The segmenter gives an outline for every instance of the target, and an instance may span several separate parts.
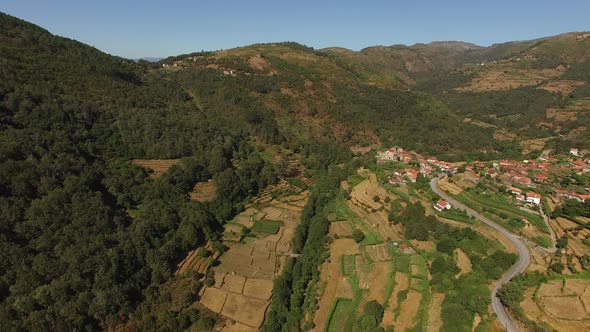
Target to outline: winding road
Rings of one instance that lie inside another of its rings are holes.
[[[500,322],[509,332],[518,331],[518,330],[507,314],[497,295],[499,289],[513,277],[524,272],[530,263],[530,256],[529,251],[523,241],[518,237],[476,211],[457,201],[438,188],[438,182],[442,177],[431,179],[430,185],[433,191],[449,203],[454,207],[464,211],[475,218],[496,230],[511,241],[517,249],[519,257],[518,261],[500,278],[492,291],[492,306],[494,311],[497,315]]]

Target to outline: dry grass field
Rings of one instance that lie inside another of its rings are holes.
[[[309,195],[309,191],[303,191],[292,188],[287,183],[280,183],[265,190],[253,200],[249,207],[224,226],[224,243],[229,249],[218,258],[219,264],[212,268],[215,275],[215,284],[210,287],[205,287],[200,298],[200,304],[230,320],[222,323],[224,331],[235,331],[257,329],[262,325],[266,311],[270,303],[274,280],[280,273],[287,256],[291,253],[291,242],[296,227],[300,220],[302,208]],[[240,241],[242,228],[252,228],[256,222],[262,222],[266,220],[277,221],[281,224],[275,234],[253,232],[254,237],[247,237]],[[277,189],[295,193],[282,197],[272,198],[270,193]]]
[[[459,248],[455,250],[455,257],[456,263],[460,270],[460,272],[455,276],[458,278],[463,274],[469,273],[473,270],[470,258]]]
[[[525,294],[525,298],[521,305],[529,319],[544,322],[559,331],[581,331],[590,330],[590,280],[586,279],[573,279],[568,278],[564,279],[553,280],[545,284],[541,285],[535,296],[535,289],[529,289]]]
[[[329,234],[333,236],[343,237],[352,235],[352,227],[350,223],[346,221],[339,221],[337,222],[332,222],[330,225],[330,229]]]
[[[549,137],[545,138],[541,138],[537,139],[525,140],[521,141],[520,143],[523,149],[523,154],[529,154],[530,152],[543,150],[548,141],[549,141],[554,137]]]
[[[429,313],[428,332],[437,332],[441,329],[443,322],[441,317],[442,313],[442,304],[447,294],[441,293],[433,293],[431,301],[429,307]]]
[[[146,168],[151,171],[151,176],[156,178],[160,176],[168,170],[171,166],[176,165],[179,161],[179,159],[135,159],[130,162],[136,165],[141,167]]]
[[[519,87],[537,85],[560,76],[565,72],[566,68],[562,66],[552,69],[516,69],[508,65],[499,64],[484,71],[480,72],[478,77],[474,78],[467,86],[456,88],[456,90],[463,92],[471,92],[498,91],[514,89]]]
[[[207,202],[215,200],[217,197],[217,187],[215,181],[211,180],[206,182],[200,182],[196,183],[192,191],[189,195],[190,195],[191,199],[195,200],[199,202]]]
[[[314,331],[322,331],[327,322],[331,307],[335,300],[343,295],[347,298],[349,298],[346,286],[342,283],[348,283],[347,277],[342,275],[341,266],[341,260],[343,256],[352,256],[360,254],[360,251],[354,240],[346,238],[340,238],[333,241],[329,248],[330,255],[328,260],[322,266],[320,272],[320,283],[325,287],[323,293],[318,302],[318,308],[315,313],[313,321],[315,325]]]
[[[383,319],[383,326],[394,326],[396,322],[395,310],[397,309],[398,305],[398,294],[402,291],[406,291],[409,286],[409,275],[401,272],[396,272],[395,277],[395,285],[391,295],[388,302],[388,310],[385,311]]]
[[[400,314],[395,322],[394,327],[394,331],[404,331],[413,327],[415,323],[414,322],[414,318],[418,312],[419,307],[422,300],[422,294],[411,289],[408,293],[407,298],[401,303],[400,310],[401,308]]]
[[[578,88],[585,85],[585,81],[569,80],[557,80],[551,81],[546,83],[538,88],[543,89],[549,91],[553,93],[560,93],[564,95],[568,95]]]

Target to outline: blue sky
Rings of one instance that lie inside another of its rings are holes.
[[[384,1],[357,0],[324,1],[318,0],[276,1],[231,1],[215,0],[140,1],[120,0],[78,1],[46,0],[5,0],[0,3],[1,11],[39,25],[56,34],[81,41],[109,53],[131,58],[174,55],[196,51],[225,49],[260,42],[295,41],[317,48],[340,46],[356,50],[375,45],[410,44],[440,40],[461,40],[485,46],[497,42],[530,39],[572,31],[590,30],[590,1],[522,0],[471,1],[457,0],[419,1]]]

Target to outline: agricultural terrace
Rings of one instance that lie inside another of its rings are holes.
[[[179,163],[180,159],[135,159],[130,161],[135,165],[148,169],[150,172],[150,176],[155,178],[160,177],[164,173],[171,167]]]
[[[223,243],[229,249],[218,258],[219,264],[211,268],[204,288],[201,293],[200,304],[228,319],[223,329],[240,331],[257,330],[262,324],[271,298],[274,280],[280,273],[288,256],[292,254],[291,243],[295,229],[301,218],[301,212],[310,193],[283,181],[278,184],[267,188],[248,205],[245,210],[225,225]]]
[[[456,189],[448,191],[454,198],[480,212],[490,219],[496,222],[512,232],[523,236],[543,247],[548,248],[552,246],[549,230],[543,219],[539,211],[524,207],[515,206],[514,202],[514,198],[495,182],[481,177],[475,186],[470,185],[464,186],[464,180],[455,181],[451,177],[441,188],[446,189],[456,187]]]
[[[468,228],[460,229],[438,221],[434,214],[427,215],[426,210],[421,202],[430,199],[430,193],[421,191],[418,187],[400,187],[390,188],[380,184],[377,175],[372,171],[362,168],[342,183],[342,189],[329,206],[330,236],[329,257],[322,266],[317,291],[318,303],[313,319],[313,331],[350,331],[365,330],[379,326],[397,331],[436,331],[440,330],[469,331],[476,325],[491,326],[495,323],[490,306],[490,291],[487,285],[500,276],[517,257],[506,253],[496,241]],[[466,297],[471,299],[470,307],[462,305]],[[419,228],[425,226],[426,236]]]

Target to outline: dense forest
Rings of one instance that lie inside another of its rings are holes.
[[[212,322],[197,312],[162,316],[149,310],[149,303],[157,301],[162,285],[172,277],[175,265],[187,251],[211,241],[218,252],[224,250],[219,240],[219,227],[239,209],[241,202],[276,179],[274,168],[262,160],[243,133],[210,122],[195,108],[187,94],[177,85],[146,74],[150,66],[109,56],[77,42],[53,36],[40,28],[5,15],[0,15],[0,50],[2,65],[0,71],[0,179],[0,246],[3,258],[0,264],[0,319],[6,330],[98,330],[120,323],[132,314],[140,327],[166,326],[172,330],[192,325],[206,326]],[[185,158],[159,179],[151,179],[145,170],[129,164],[129,158]],[[189,199],[187,194],[197,181],[216,180],[219,196],[213,203],[198,203]],[[240,168],[233,167],[232,161],[239,161]]]

